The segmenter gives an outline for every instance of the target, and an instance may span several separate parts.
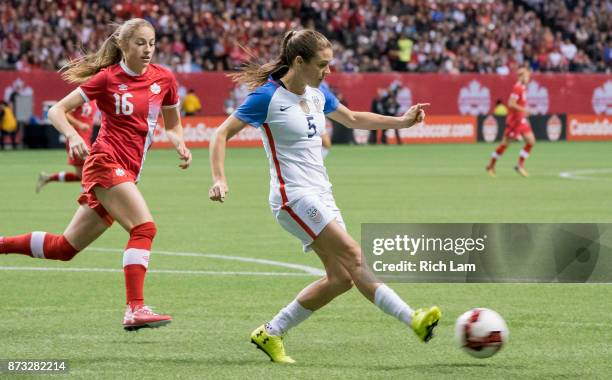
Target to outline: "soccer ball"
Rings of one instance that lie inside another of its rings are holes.
[[[503,318],[496,312],[492,310],[484,308],[474,308],[461,315],[457,320],[455,326],[455,333],[456,341],[463,350],[472,356],[479,358],[487,358],[492,356],[499,351],[508,340],[509,332],[507,325]]]

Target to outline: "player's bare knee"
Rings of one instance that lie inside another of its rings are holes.
[[[343,244],[341,256],[345,267],[350,273],[362,266],[362,260],[361,249],[357,243],[353,241],[350,241]]]
[[[344,275],[340,276],[328,277],[328,281],[339,294],[343,293],[349,290],[353,287],[354,284],[351,277],[347,275]]]

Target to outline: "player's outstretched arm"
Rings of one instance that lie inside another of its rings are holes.
[[[54,127],[62,134],[66,137],[69,147],[69,156],[72,158],[77,157],[83,159],[90,153],[87,145],[67,119],[66,114],[85,103],[85,102],[78,88],[73,91],[50,108],[48,112],[48,117]]]
[[[403,116],[386,116],[369,112],[356,112],[352,111],[343,105],[339,105],[336,111],[326,114],[329,118],[349,128],[370,130],[385,129],[395,129],[408,128],[423,121],[425,117],[425,113],[424,108],[430,105],[429,103],[420,103],[413,105]]]
[[[180,118],[179,109],[178,107],[173,107],[171,108],[162,108],[162,112],[164,120],[164,124],[167,136],[169,140],[175,147],[180,159],[184,161],[183,163],[179,164],[179,168],[186,169],[190,166],[192,159],[192,155],[189,149],[186,147],[183,136],[183,130]]]
[[[226,142],[248,124],[233,116],[231,114],[216,130],[212,136],[210,142],[210,159],[213,184],[209,190],[209,198],[214,201],[224,202],[226,194],[229,193],[224,171],[224,166]]]

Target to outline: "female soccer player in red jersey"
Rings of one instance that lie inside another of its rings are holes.
[[[91,148],[91,141],[93,133],[93,129],[94,121],[97,110],[97,106],[95,101],[84,103],[73,111],[66,113],[66,118],[82,138],[89,148]],[[51,174],[40,172],[36,188],[37,194],[48,182],[80,182],[82,177],[82,172],[84,160],[78,157],[69,155],[68,160],[68,164],[74,166],[74,172],[68,172],[62,171]],[[66,149],[69,153],[69,144],[66,140]]]
[[[19,253],[38,258],[68,261],[95,240],[116,220],[130,235],[123,257],[123,262],[128,306],[123,321],[124,328],[129,331],[147,327],[158,327],[171,323],[171,316],[157,314],[144,304],[143,288],[152,242],[156,234],[156,227],[147,205],[136,185],[139,179],[147,151],[150,146],[160,110],[163,116],[166,132],[183,162],[179,166],[185,170],[190,164],[192,157],[184,142],[178,107],[179,101],[176,82],[171,72],[160,66],[150,63],[155,49],[155,31],[150,23],[142,19],[132,19],[119,26],[97,52],[70,63],[63,75],[65,79],[81,85],[49,110],[50,121],[68,140],[70,157],[85,158],[82,182],[84,190],[78,200],[80,206],[63,234],[57,235],[45,232],[34,232],[19,236],[0,238],[0,253]],[[103,115],[101,129],[91,150],[67,120],[65,113],[95,99]]]
[[[531,151],[536,142],[534,134],[527,120],[528,114],[526,95],[526,86],[529,82],[531,74],[529,68],[522,68],[518,70],[518,81],[513,87],[508,103],[509,113],[507,117],[504,135],[500,144],[492,154],[490,161],[486,168],[487,172],[491,177],[495,177],[495,166],[497,161],[503,154],[512,141],[518,140],[521,136],[525,142],[524,148],[520,151],[518,163],[514,167],[518,174],[528,178],[528,173],[524,167],[525,160],[529,157]]]
[[[413,310],[390,288],[378,280],[364,263],[360,246],[348,233],[339,209],[335,203],[321,153],[322,139],[326,116],[350,128],[369,129],[389,129],[408,128],[424,120],[426,104],[416,104],[400,117],[384,116],[367,112],[354,112],[343,106],[329,90],[319,85],[330,71],[329,66],[333,57],[331,42],[320,33],[310,30],[288,32],[283,39],[278,59],[262,66],[253,62],[234,77],[238,82],[247,84],[253,89],[244,102],[217,130],[210,143],[211,168],[214,182],[209,191],[210,200],[223,202],[228,191],[224,170],[226,141],[248,125],[258,127],[269,160],[271,180],[269,201],[272,212],[281,226],[302,241],[304,251],[314,250],[325,267],[326,275],[304,288],[291,303],[281,310],[267,323],[257,328],[251,335],[251,340],[275,362],[294,363],[293,359],[285,353],[282,337],[287,331],[304,321],[314,312],[355,286],[361,294],[383,311],[394,316],[413,330],[422,341],[429,341],[442,313],[437,306],[426,309]]]

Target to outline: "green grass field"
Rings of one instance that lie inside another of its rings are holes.
[[[193,168],[180,172],[174,151],[150,151],[140,187],[159,225],[146,286],[147,303],[173,315],[175,321],[167,328],[131,333],[124,332],[120,325],[125,307],[121,252],[128,235],[117,225],[69,263],[36,260],[16,255],[0,257],[0,359],[69,359],[71,376],[82,378],[449,378],[609,378],[612,349],[612,287],[608,284],[390,284],[412,307],[439,304],[444,314],[435,340],[423,345],[405,327],[364,300],[354,289],[311,317],[288,335],[286,346],[289,354],[299,362],[293,366],[274,365],[249,343],[248,334],[293,299],[297,292],[316,277],[298,269],[210,256],[206,254],[271,260],[322,268],[315,256],[301,253],[301,244],[277,225],[268,208],[268,167],[263,149],[229,150],[226,168],[231,192],[225,204],[214,204],[206,198],[210,180],[207,150],[195,150]],[[362,222],[612,222],[612,143],[542,143],[536,146],[527,164],[532,177],[523,179],[512,170],[520,146],[513,146],[498,164],[498,178],[487,178],[484,169],[493,144],[368,147],[334,147],[326,162],[338,204],[351,234],[358,240]],[[38,196],[33,192],[38,171],[66,170],[64,151],[0,152],[0,236],[39,230],[61,233],[77,206],[78,185],[50,184]],[[475,306],[494,308],[507,320],[510,330],[510,343],[494,358],[481,360],[471,358],[456,347],[453,334],[454,320],[463,312]],[[598,170],[581,179],[563,179],[560,171]]]

